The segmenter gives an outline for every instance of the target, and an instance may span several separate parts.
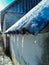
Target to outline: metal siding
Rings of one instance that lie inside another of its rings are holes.
[[[21,0],[19,1],[14,3],[13,6],[12,6],[6,11],[9,12],[13,12],[24,13],[25,14],[30,10],[42,0]]]

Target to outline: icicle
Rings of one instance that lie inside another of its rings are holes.
[[[22,53],[23,55],[23,51],[24,43],[24,35],[22,38]]]
[[[34,43],[36,44],[37,41],[35,39]]]
[[[18,45],[19,42],[19,36],[17,34],[17,50],[18,48],[19,43]]]
[[[15,42],[15,34],[14,36],[14,44]]]
[[[36,45],[37,41],[37,35],[35,35],[34,42]]]
[[[20,43],[20,37],[18,33],[17,36],[16,35],[17,38],[16,39],[17,43],[16,41],[16,46],[17,50],[16,48],[17,55],[17,59],[20,64],[21,64],[21,55],[20,50],[21,52],[20,47],[19,43],[20,45],[21,41]]]
[[[22,38],[22,47],[23,49],[24,39],[24,35]]]
[[[24,42],[24,36],[22,36],[22,40],[21,49],[20,61],[21,65],[22,65],[23,61],[22,56],[23,58],[23,54]]]

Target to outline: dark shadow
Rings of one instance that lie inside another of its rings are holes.
[[[49,34],[48,37],[45,38],[43,44],[43,54],[41,58],[41,61],[38,60],[38,65],[49,65]]]

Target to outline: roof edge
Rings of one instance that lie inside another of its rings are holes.
[[[8,5],[2,10],[1,9],[0,13],[6,12],[4,11],[7,10],[11,5],[15,3],[16,0],[14,1]]]

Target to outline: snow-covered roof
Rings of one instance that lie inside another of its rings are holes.
[[[7,30],[4,32],[6,33],[10,31],[16,31],[17,30],[21,32],[23,28],[24,28],[30,32],[33,33],[37,34],[39,32],[46,26],[49,20],[49,0],[42,0],[39,4],[32,9],[25,15],[12,26]]]

